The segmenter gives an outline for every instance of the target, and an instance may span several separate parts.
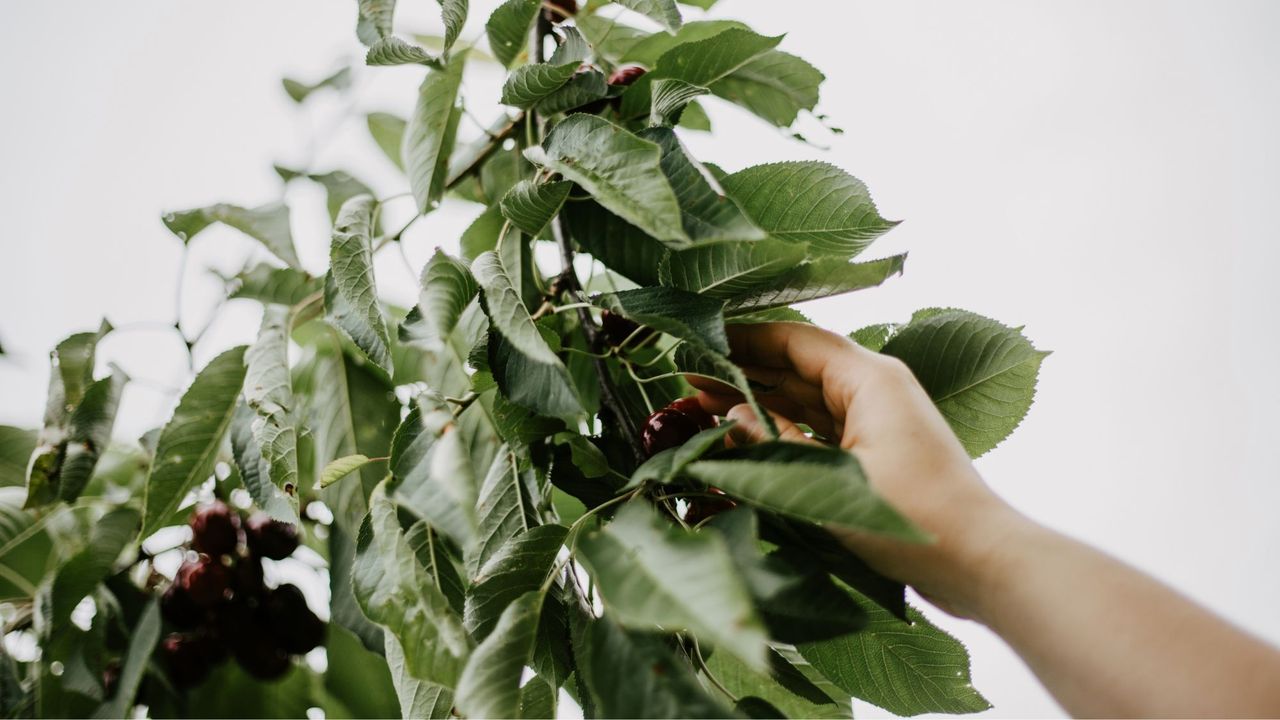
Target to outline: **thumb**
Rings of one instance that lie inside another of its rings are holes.
[[[745,445],[767,441],[769,436],[750,404],[743,403],[735,406],[728,411],[726,417],[736,422],[728,437],[731,445]],[[812,444],[820,444],[806,435],[793,421],[776,413],[769,412],[779,430],[780,439],[784,441]]]

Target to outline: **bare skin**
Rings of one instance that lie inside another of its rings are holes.
[[[801,422],[858,456],[873,488],[937,541],[929,544],[910,544],[868,534],[840,532],[841,540],[880,572],[908,584],[945,611],[983,623],[1009,643],[1067,712],[1079,717],[1280,717],[1280,651],[1241,631],[1148,576],[1100,552],[1038,524],[1007,505],[987,487],[946,422],[904,364],[860,347],[844,337],[796,322],[729,326],[733,356],[752,379],[772,389],[759,395],[786,440],[814,443],[793,423]],[[705,409],[739,421],[729,439],[738,444],[761,441],[764,432],[750,408],[727,386],[701,378],[690,378]]]

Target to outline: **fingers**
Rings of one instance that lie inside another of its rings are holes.
[[[785,397],[757,393],[757,399],[768,411],[806,424],[823,437],[838,439],[842,434],[842,423],[835,422],[830,414],[822,407],[803,406]],[[704,409],[713,414],[725,416],[735,407],[746,402],[742,393],[722,394],[704,392],[696,396]]]
[[[733,446],[757,443],[769,439],[766,430],[751,407],[744,403],[735,406],[728,411],[727,417],[737,422],[730,431],[728,439]],[[780,439],[784,441],[812,444],[820,444],[810,438],[790,420],[774,412],[769,412],[778,428]]]
[[[851,369],[857,371],[859,366],[873,359],[875,354],[862,348],[848,339],[817,327],[801,323],[730,324],[726,328],[731,348],[731,358],[740,365],[792,369],[802,381],[820,387],[824,385],[824,375],[833,361],[851,365]]]

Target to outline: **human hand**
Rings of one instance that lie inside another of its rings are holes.
[[[783,440],[814,442],[795,425],[800,422],[857,456],[872,488],[936,541],[928,544],[913,544],[860,532],[834,530],[839,539],[878,571],[910,585],[946,611],[970,617],[976,611],[983,581],[999,547],[1021,518],[986,487],[957,438],[909,369],[897,359],[872,352],[843,337],[810,325],[794,323],[729,324],[732,358],[753,382],[768,389],[756,392],[758,400],[774,416]],[[700,390],[699,401],[708,411],[738,420],[729,437],[736,445],[764,440],[764,429],[739,393],[715,380],[691,376],[688,381]]]

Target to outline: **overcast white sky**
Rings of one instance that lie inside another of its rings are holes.
[[[904,220],[871,253],[911,252],[905,276],[880,289],[812,304],[805,309],[822,324],[844,333],[868,322],[905,319],[918,306],[959,305],[1025,328],[1038,346],[1055,351],[1043,367],[1038,401],[1018,434],[978,464],[992,485],[1027,513],[1135,564],[1271,641],[1280,643],[1280,574],[1274,572],[1280,541],[1280,398],[1278,302],[1280,154],[1280,5],[1273,2],[908,2],[723,0],[713,16],[739,18],[768,33],[788,32],[782,48],[806,57],[829,74],[821,109],[848,132],[840,137],[811,132],[829,151],[798,145],[734,107],[712,107],[717,135],[686,138],[700,158],[731,169],[779,159],[823,158],[866,180],[885,215]],[[93,328],[104,314],[115,324],[172,321],[179,244],[158,221],[162,211],[225,201],[253,205],[280,196],[271,162],[306,162],[311,128],[337,126],[339,136],[316,156],[316,169],[346,168],[389,196],[405,186],[364,134],[362,111],[409,112],[420,70],[404,68],[363,72],[355,116],[327,96],[299,112],[279,88],[282,73],[314,81],[357,52],[350,0],[46,2],[0,3],[0,217],[0,341],[12,356],[0,360],[0,423],[38,424],[47,380],[46,351],[70,331]],[[135,331],[110,338],[99,353],[141,380],[129,389],[116,430],[129,439],[164,421],[187,374],[180,344],[163,331]],[[1062,714],[1016,657],[986,630],[943,617],[973,652],[975,684],[996,704],[991,717],[1052,716]],[[254,246],[232,231],[213,229],[194,242],[182,322],[193,332],[204,323],[218,288],[202,268],[237,269]],[[438,244],[450,250],[478,208],[456,202],[415,226],[405,244],[415,272]],[[301,256],[310,269],[322,271],[329,241],[319,191],[301,186],[290,191]],[[258,315],[248,302],[224,308],[197,358],[253,337]],[[385,296],[404,303],[413,297],[413,278],[393,252],[377,266]],[[468,95],[478,115],[488,118],[498,95],[498,73],[482,69],[468,76]],[[434,2],[402,2],[399,28],[438,32]],[[477,36],[493,1],[475,0],[468,38]]]

